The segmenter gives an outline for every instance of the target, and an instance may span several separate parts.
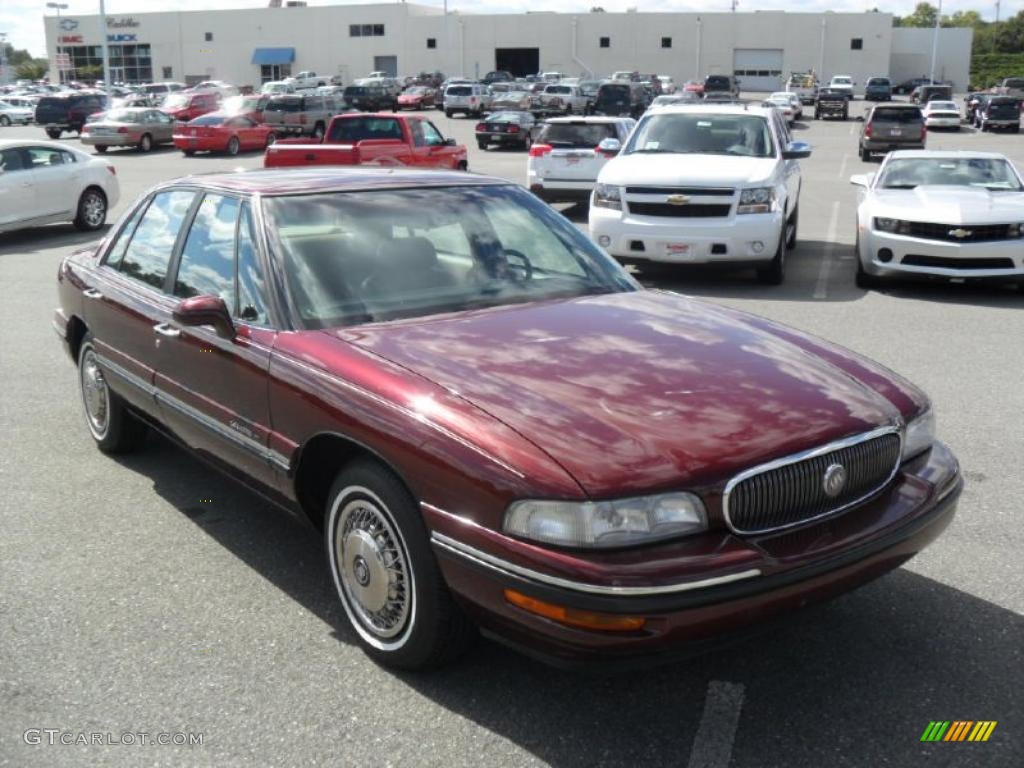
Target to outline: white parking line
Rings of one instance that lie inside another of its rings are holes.
[[[687,768],[727,768],[730,762],[734,739],[744,698],[744,688],[742,684],[718,681],[711,681],[708,686],[703,713],[693,744]]]
[[[840,205],[839,201],[835,201],[832,206],[832,210],[827,233],[825,246],[818,277],[813,297],[817,299],[824,299],[827,295],[827,283],[837,235],[839,209]]]
[[[840,180],[844,179],[846,172],[847,164],[849,157],[848,155],[844,155],[841,164],[837,178]]]

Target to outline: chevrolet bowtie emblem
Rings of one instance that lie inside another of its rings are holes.
[[[959,239],[963,239],[972,235],[973,233],[972,231],[961,228],[956,228],[958,229],[953,229],[948,232],[949,236]]]
[[[690,199],[688,196],[679,194],[667,196],[666,203],[673,205],[685,205],[689,203]]]

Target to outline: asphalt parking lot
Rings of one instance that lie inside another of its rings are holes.
[[[460,664],[430,675],[399,674],[377,667],[360,652],[333,591],[318,536],[163,440],[152,438],[145,452],[116,461],[96,451],[83,422],[74,373],[50,326],[58,261],[91,238],[63,225],[0,235],[0,435],[0,766],[116,765],[573,766],[666,765],[746,768],[844,766],[1020,766],[1024,760],[1024,527],[1017,525],[1024,510],[1024,384],[1024,294],[1008,287],[904,283],[868,293],[854,286],[854,190],[847,177],[874,168],[857,157],[857,121],[800,124],[796,132],[815,147],[804,167],[799,241],[783,287],[762,287],[750,273],[668,272],[637,275],[646,283],[698,296],[806,329],[885,363],[927,389],[937,407],[940,434],[961,459],[967,483],[955,522],[933,546],[902,569],[839,599],[786,618],[757,637],[690,660],[649,670],[568,672],[551,669],[484,641]],[[152,183],[189,173],[261,166],[262,155],[184,157],[171,148],[145,155],[111,150],[123,194],[114,216]],[[470,145],[470,169],[526,183],[526,156],[522,151],[476,149],[472,121],[432,113],[438,128]],[[202,734],[202,745],[88,744],[25,744],[28,728],[69,732]],[[1024,137],[963,131],[929,134],[929,147],[1002,150],[1024,169]],[[987,743],[922,743],[919,738],[931,720],[995,720],[999,723]],[[0,129],[0,138],[43,137],[40,127]],[[567,215],[585,227],[586,212],[571,208]]]

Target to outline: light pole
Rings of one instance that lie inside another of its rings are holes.
[[[698,16],[696,20],[696,33],[697,37],[696,44],[696,70],[694,74],[695,81],[701,81],[701,75],[702,33],[702,19]]]
[[[0,32],[0,84],[6,85],[8,81],[7,64],[6,54],[7,36],[7,32]]]
[[[933,37],[933,42],[931,62],[930,79],[931,84],[935,82],[935,73],[937,53],[938,42],[941,20],[942,2],[939,0]]]
[[[106,100],[109,107],[110,89],[109,57],[107,39],[107,23],[104,0],[99,0],[100,14],[102,57],[104,85],[104,91],[107,95]]]

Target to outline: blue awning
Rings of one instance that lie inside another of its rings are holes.
[[[291,47],[283,47],[281,48],[258,48],[254,49],[251,63],[257,65],[272,65],[289,64],[294,62],[295,54],[295,49]]]

